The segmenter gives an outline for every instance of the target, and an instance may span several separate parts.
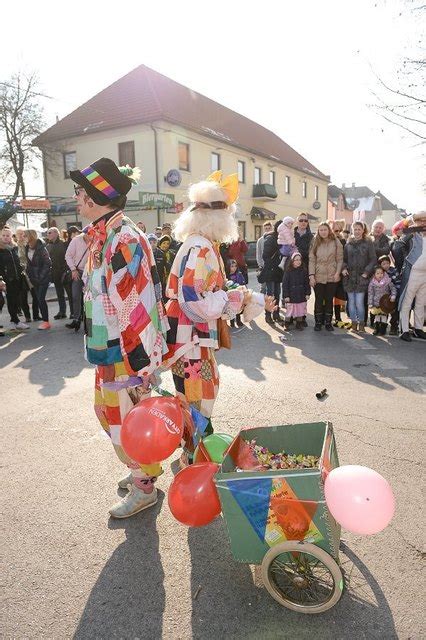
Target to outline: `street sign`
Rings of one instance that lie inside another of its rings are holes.
[[[168,185],[172,187],[176,187],[180,185],[182,180],[182,177],[180,172],[176,169],[173,169],[169,170],[166,177],[166,181]]]
[[[45,210],[50,209],[50,204],[49,200],[45,199],[21,199],[19,203],[19,207],[26,209],[30,209],[34,210],[36,209],[41,210]]]
[[[144,192],[139,192],[139,201],[142,209],[167,209],[175,206],[175,196],[171,194],[158,193]]]
[[[321,208],[321,203],[318,201],[314,201],[313,206],[312,204],[313,208],[313,209],[317,210]]]

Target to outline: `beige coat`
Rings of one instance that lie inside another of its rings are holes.
[[[340,274],[342,269],[343,259],[343,248],[341,243],[337,238],[334,240],[326,241],[319,244],[315,253],[313,250],[313,241],[311,245],[309,255],[309,275],[314,275],[316,282],[324,284],[334,281],[334,277],[336,273]]]

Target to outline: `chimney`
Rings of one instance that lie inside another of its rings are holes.
[[[355,188],[355,184],[353,181],[352,186],[352,188]]]
[[[342,183],[342,189],[345,189],[345,183]]]

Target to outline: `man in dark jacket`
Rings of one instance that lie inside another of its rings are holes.
[[[389,255],[391,250],[390,245],[390,241],[389,237],[385,233],[385,225],[382,219],[377,219],[372,223],[371,237],[373,241],[377,259],[384,255]]]
[[[284,322],[281,318],[279,311],[280,290],[283,276],[283,272],[279,265],[281,260],[281,256],[279,252],[278,239],[278,234],[277,230],[282,220],[275,221],[273,232],[266,235],[264,244],[262,257],[264,264],[261,271],[266,287],[266,294],[272,296],[276,301],[277,307],[273,313],[265,311],[265,319],[268,324],[272,325],[276,322],[283,326]]]
[[[309,257],[309,250],[311,242],[314,236],[310,229],[309,224],[308,215],[302,212],[298,215],[297,220],[297,225],[294,230],[295,240],[296,246],[302,257],[302,262],[306,269],[308,269]]]
[[[59,307],[59,312],[53,317],[56,319],[66,318],[66,306],[64,290],[63,277],[67,270],[67,266],[65,258],[66,248],[65,243],[60,240],[59,231],[55,226],[48,229],[47,234],[48,244],[46,245],[52,262],[52,278],[56,291]],[[69,298],[70,310],[70,314],[72,317],[71,301]]]
[[[21,322],[18,316],[18,311],[21,293],[23,289],[23,270],[19,259],[17,246],[13,241],[11,228],[4,226],[0,233],[0,274],[6,286],[5,287],[7,305],[10,316],[12,327],[19,330],[24,330],[30,327],[26,324]]]
[[[302,263],[307,271],[309,267],[309,249],[314,235],[310,229],[309,223],[308,214],[301,212],[297,218],[297,225],[294,230],[295,240],[296,246],[302,257]],[[303,327],[307,327],[306,316],[303,316],[302,323]],[[291,325],[293,321],[293,318],[286,319],[286,324]]]

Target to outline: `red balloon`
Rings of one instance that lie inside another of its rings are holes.
[[[222,512],[217,490],[213,478],[219,468],[217,463],[195,463],[180,471],[175,477],[169,489],[168,498],[169,507],[174,517],[181,523],[188,526],[200,527],[209,523]]]
[[[133,460],[142,464],[152,464],[164,460],[170,456],[180,444],[182,438],[184,422],[181,406],[176,397],[153,397],[141,401],[130,410],[124,419],[121,431],[121,444],[126,454]]]

